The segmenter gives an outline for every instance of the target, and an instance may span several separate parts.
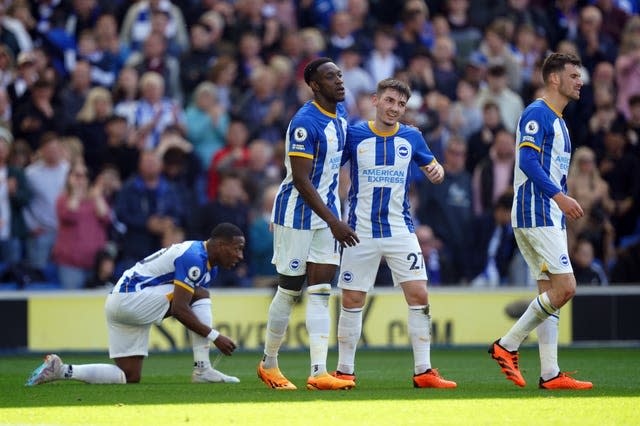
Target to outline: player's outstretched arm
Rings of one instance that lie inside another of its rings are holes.
[[[325,204],[309,178],[312,166],[312,160],[302,157],[290,156],[293,182],[297,190],[306,202],[320,218],[322,218],[329,226],[335,239],[343,245],[352,246],[356,245],[359,241],[356,233],[345,223],[339,220]]]
[[[194,294],[177,283],[174,287],[173,299],[171,303],[170,314],[183,324],[190,330],[204,337],[208,337],[224,355],[231,355],[236,347],[235,343],[229,338],[220,334],[215,330],[208,326],[200,322],[191,309],[190,304]]]

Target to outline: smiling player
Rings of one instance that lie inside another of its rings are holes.
[[[401,286],[408,305],[408,328],[414,355],[414,386],[422,388],[455,388],[456,383],[442,378],[430,364],[430,322],[426,268],[409,210],[408,192],[409,186],[408,174],[412,162],[417,164],[432,183],[439,184],[444,180],[444,168],[437,162],[419,131],[414,128],[399,123],[411,93],[409,86],[396,79],[386,79],[379,82],[373,100],[376,111],[375,121],[360,123],[349,128],[343,163],[350,162],[351,189],[349,195],[350,213],[347,221],[360,237],[360,245],[344,248],[338,285],[342,290],[342,306],[338,327],[339,361],[335,377],[355,380],[354,366],[356,349],[362,330],[362,312],[367,292],[373,287],[380,259],[384,256],[391,270],[395,286]]]
[[[493,343],[489,350],[508,380],[521,387],[527,385],[518,367],[519,356],[518,348],[530,332],[537,328],[541,367],[539,387],[543,389],[592,389],[592,382],[579,381],[560,371],[557,358],[559,310],[575,295],[576,283],[568,253],[565,218],[577,219],[583,216],[584,212],[576,200],[566,195],[567,189],[567,178],[571,153],[571,145],[567,128],[562,116],[562,111],[571,100],[578,100],[583,82],[580,75],[580,60],[573,55],[552,53],[545,60],[542,66],[542,75],[545,85],[543,98],[535,100],[523,112],[518,124],[516,137],[517,151],[514,173],[514,198],[512,210],[512,224],[518,246],[538,284],[539,295],[532,301],[525,312],[504,336]]]

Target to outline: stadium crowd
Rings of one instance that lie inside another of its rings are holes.
[[[563,111],[573,141],[573,159],[569,167],[568,191],[585,209],[585,217],[568,225],[571,258],[578,284],[638,283],[640,275],[640,1],[441,0],[437,1],[295,0],[3,0],[0,5],[0,281],[22,288],[39,281],[67,289],[106,287],[138,259],[175,242],[205,238],[217,223],[232,222],[248,237],[244,262],[231,271],[220,271],[216,286],[271,286],[275,281],[269,225],[271,206],[284,170],[284,137],[291,115],[312,96],[301,74],[307,62],[328,55],[341,67],[347,93],[346,104],[351,121],[374,119],[370,96],[379,80],[393,76],[409,83],[412,89],[405,121],[420,129],[447,175],[443,184],[433,185],[414,172],[410,178],[414,221],[428,269],[430,284],[484,286],[533,284],[517,248],[510,224],[516,122],[525,105],[542,95],[541,62],[550,50],[575,53],[583,60],[581,99]],[[392,282],[383,264],[378,277],[379,284]]]

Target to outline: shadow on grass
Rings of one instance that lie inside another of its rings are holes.
[[[561,349],[560,358],[563,364],[580,372],[575,377],[594,381],[594,389],[589,391],[545,391],[537,388],[538,361],[537,350],[524,349],[521,362],[523,374],[528,382],[526,388],[518,388],[504,378],[495,364],[482,349],[459,350],[440,350],[432,354],[432,361],[444,377],[458,382],[458,389],[413,389],[411,381],[412,354],[407,351],[362,351],[357,354],[358,375],[357,388],[349,391],[309,391],[305,389],[308,358],[307,353],[285,353],[281,355],[281,366],[285,374],[300,388],[296,391],[275,391],[267,388],[255,375],[255,368],[260,356],[254,353],[241,353],[223,361],[218,368],[228,374],[237,375],[241,380],[241,384],[189,384],[191,358],[189,354],[153,354],[145,362],[142,383],[127,385],[91,385],[70,381],[62,381],[31,387],[22,386],[30,371],[37,366],[39,359],[33,356],[0,358],[0,408],[58,406],[180,404],[198,404],[227,403],[242,404],[320,401],[442,400],[562,398],[640,397],[640,351],[636,349]],[[107,362],[103,356],[63,354],[65,361],[75,363]],[[330,354],[329,366],[335,365],[335,354]]]

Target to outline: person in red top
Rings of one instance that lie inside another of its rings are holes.
[[[63,288],[68,289],[77,289],[82,288],[92,269],[97,252],[104,248],[107,241],[107,233],[111,220],[111,210],[105,199],[102,179],[99,175],[93,185],[89,185],[87,166],[81,161],[77,161],[72,166],[67,177],[66,188],[57,200],[56,209],[59,222],[59,227],[55,244],[52,253],[53,259],[58,267],[58,278]]]
[[[249,159],[249,151],[247,147],[249,136],[249,132],[246,125],[241,121],[237,119],[232,119],[227,130],[226,140],[226,144],[223,148],[216,152],[212,158],[210,167],[208,171],[208,175],[207,194],[209,199],[212,200],[216,198],[219,179],[219,175],[232,169],[248,167]]]

